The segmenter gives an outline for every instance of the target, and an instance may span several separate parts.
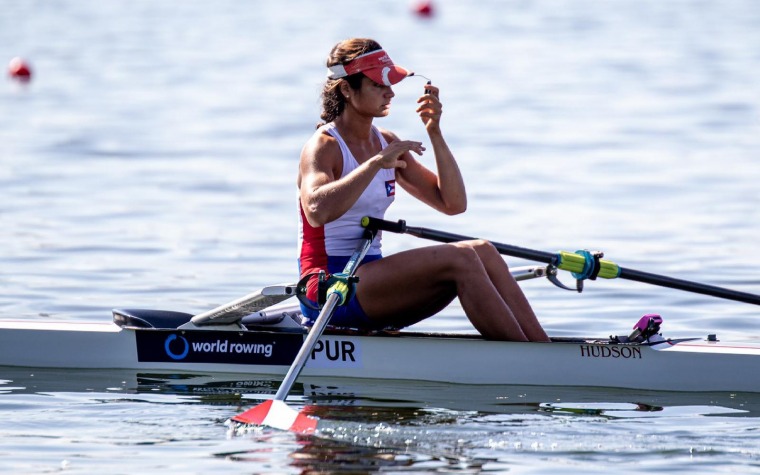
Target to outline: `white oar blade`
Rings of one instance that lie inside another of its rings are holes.
[[[288,431],[300,434],[310,434],[315,432],[317,427],[318,419],[307,415],[293,409],[284,402],[280,400],[268,400],[231,418],[231,420],[238,423],[272,427],[281,430]]]

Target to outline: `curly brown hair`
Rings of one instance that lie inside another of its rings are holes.
[[[328,79],[323,87],[321,95],[322,103],[321,122],[317,124],[317,128],[336,119],[345,110],[346,99],[340,92],[339,85],[342,80],[346,80],[351,88],[355,90],[360,89],[363,75],[361,72],[338,79]],[[382,49],[381,45],[374,40],[366,38],[352,38],[340,42],[333,47],[326,62],[327,67],[339,64],[346,64],[357,57],[370,52]]]

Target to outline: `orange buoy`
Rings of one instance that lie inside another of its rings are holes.
[[[19,57],[15,57],[10,61],[8,71],[9,76],[14,79],[22,81],[29,81],[31,78],[31,69],[28,63]]]
[[[433,16],[434,12],[433,2],[430,0],[421,0],[414,5],[414,10],[417,15],[421,17],[428,18]]]

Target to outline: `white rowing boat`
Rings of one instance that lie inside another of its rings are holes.
[[[355,272],[378,231],[406,233],[443,242],[462,241],[470,237],[366,217],[361,222],[366,231],[342,273],[319,279],[326,287],[326,300],[312,328],[304,328],[298,303],[282,305],[283,301],[305,294],[305,284],[271,286],[199,315],[157,310],[115,310],[109,323],[0,321],[0,366],[132,370],[174,373],[242,373],[284,377],[273,398],[229,419],[232,425],[257,424],[309,435],[319,430],[319,419],[291,408],[284,402],[299,376],[319,378],[346,378],[440,382],[474,385],[617,388],[641,390],[692,392],[760,393],[760,344],[721,342],[711,334],[706,338],[665,339],[660,335],[660,315],[644,315],[628,337],[559,339],[544,343],[487,341],[480,336],[403,331],[362,333],[328,328],[333,310],[345,300],[355,284]],[[557,269],[570,271],[576,279],[576,290],[581,292],[584,280],[621,278],[760,305],[757,295],[624,268],[603,258],[602,252],[576,251],[553,254],[492,242],[500,253],[542,262],[548,266],[517,270],[517,280],[544,276],[560,287],[567,288],[556,279]]]
[[[327,328],[312,349],[302,373],[304,377],[382,379],[442,382],[472,385],[520,385],[631,388],[645,390],[760,392],[760,344],[730,343],[710,338],[666,339],[656,333],[641,342],[620,342],[608,338],[556,339],[551,343],[495,342],[473,335],[414,332],[410,331],[362,333]],[[112,322],[95,323],[83,322],[0,321],[0,365],[20,367],[102,369],[122,369],[179,373],[241,373],[282,377],[286,373],[304,343],[308,330],[301,325],[297,302],[288,303],[296,292],[296,286],[281,285],[268,287],[236,301],[200,315],[154,310],[114,310]],[[541,276],[540,267],[526,272]]]

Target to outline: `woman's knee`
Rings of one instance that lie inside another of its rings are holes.
[[[503,261],[500,254],[492,242],[482,239],[478,239],[465,242],[476,252],[480,260],[484,262],[487,262],[491,260],[498,259]]]
[[[478,267],[482,264],[482,259],[479,247],[478,241],[464,241],[455,243],[450,248],[447,260],[455,272],[461,272],[467,270],[471,270]]]

